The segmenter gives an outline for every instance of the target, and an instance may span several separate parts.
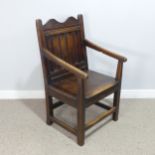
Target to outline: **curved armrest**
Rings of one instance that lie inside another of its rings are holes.
[[[99,45],[97,45],[93,43],[88,40],[84,40],[86,46],[87,46],[91,48],[99,51],[109,56],[119,60],[119,61],[126,62],[127,60],[127,58],[120,55],[112,52],[108,50],[98,46]]]
[[[53,54],[48,50],[44,48],[42,49],[43,51],[43,55],[48,59],[54,62],[59,65],[63,68],[64,68],[70,72],[83,79],[87,78],[88,76],[88,74],[76,67],[72,65],[61,59]]]

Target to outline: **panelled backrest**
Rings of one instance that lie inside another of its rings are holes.
[[[40,44],[40,49],[45,48],[46,48],[54,54],[60,58],[73,65],[74,65],[79,68],[85,70],[87,69],[87,63],[86,50],[84,44],[83,45],[84,33],[83,20],[82,15],[78,15],[78,18],[76,19],[73,17],[69,17],[65,22],[61,23],[57,21],[54,19],[49,20],[48,22],[43,25],[42,24],[40,20],[40,23],[37,23],[38,35],[39,40]],[[51,76],[53,80],[54,79],[67,73],[66,71],[59,66],[53,63],[49,62],[48,63],[48,72]]]

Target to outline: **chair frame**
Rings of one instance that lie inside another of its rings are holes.
[[[118,85],[115,86],[115,88],[108,89],[108,90],[88,100],[85,98],[84,85],[84,81],[88,78],[88,74],[84,71],[74,66],[53,54],[43,45],[45,41],[43,37],[43,33],[42,29],[43,25],[41,20],[36,20],[37,31],[39,42],[43,70],[44,76],[45,88],[46,102],[47,120],[47,124],[50,125],[54,122],[58,124],[75,135],[77,136],[77,141],[80,146],[84,145],[85,133],[85,131],[89,129],[109,115],[113,114],[113,120],[115,121],[119,120],[118,119],[120,96],[122,77],[123,63],[127,61],[128,60],[124,57],[120,55],[103,48],[93,43],[86,39],[85,38],[83,34],[82,38],[83,36],[83,44],[85,48],[87,47],[91,48],[108,56],[117,60],[118,61],[117,66],[115,79],[119,81]],[[47,75],[47,67],[45,62],[45,58],[50,61],[60,66],[76,76],[78,81],[78,93],[77,98],[74,98],[68,94],[51,86],[49,86]],[[67,124],[63,121],[60,120],[55,117],[53,112],[55,108],[56,108],[64,104],[65,103],[66,103],[76,108],[77,110],[77,127],[72,127]],[[107,110],[107,111],[100,114],[96,119],[92,120],[87,123],[85,123],[85,109],[91,105],[94,104],[98,106]],[[113,106],[111,107],[99,102],[99,100],[111,94],[114,93],[113,104]],[[83,19],[82,15],[78,15],[78,19],[81,21],[82,27],[81,31],[84,35],[83,24]],[[57,99],[61,100],[54,104],[53,102],[53,98],[51,97],[59,98]]]

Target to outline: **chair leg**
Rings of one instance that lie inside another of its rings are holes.
[[[120,89],[114,93],[113,107],[114,105],[116,108],[116,110],[113,114],[113,120],[116,121],[118,120],[119,110],[120,96]]]
[[[84,144],[85,134],[85,111],[83,106],[81,107],[80,105],[77,110],[77,143],[81,146],[85,145]]]
[[[46,97],[46,122],[48,125],[52,125],[53,122],[50,118],[50,116],[53,116],[53,107],[52,109],[53,101],[52,96],[51,96],[47,94]]]

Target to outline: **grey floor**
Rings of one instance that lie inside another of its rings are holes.
[[[76,143],[76,138],[74,136],[55,124],[51,126],[47,126],[45,123],[45,115],[44,100],[8,100],[0,101],[0,155],[155,155],[155,100],[146,100],[121,100],[120,114],[119,121],[117,122],[112,121],[110,117],[100,123],[91,129],[86,133],[86,139],[84,147],[79,147]],[[56,110],[55,115],[61,119],[67,120],[72,126],[76,120],[76,110],[70,107],[63,105],[62,107]],[[103,110],[95,106],[93,106],[87,109],[87,120],[91,119]],[[107,102],[111,105],[110,101]]]

